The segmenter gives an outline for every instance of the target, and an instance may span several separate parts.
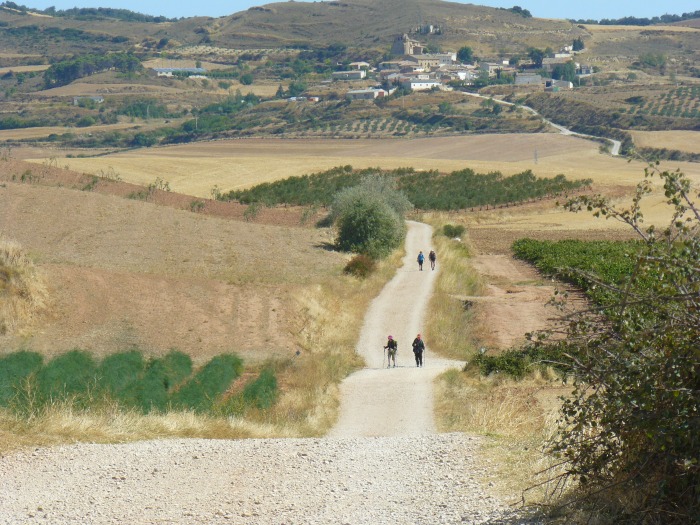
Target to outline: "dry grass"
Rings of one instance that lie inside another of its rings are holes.
[[[278,429],[284,435],[316,436],[325,434],[336,421],[339,406],[338,385],[353,369],[362,366],[361,358],[355,352],[357,338],[369,303],[393,275],[404,254],[396,253],[392,257],[380,263],[377,272],[365,280],[347,276],[327,280],[314,288],[313,293],[298,294],[296,298],[300,314],[297,320],[295,335],[302,350],[298,356],[293,359],[279,377],[285,386],[283,396],[271,411],[259,414],[259,420]]]
[[[19,243],[5,239],[0,237],[0,335],[13,334],[21,334],[47,305],[48,299],[48,293],[44,277],[22,248]]]
[[[595,187],[608,191],[612,188],[632,188],[639,180],[644,168],[644,163],[601,154],[597,143],[582,139],[555,134],[506,134],[413,139],[344,140],[322,139],[288,140],[280,139],[250,139],[221,141],[157,148],[149,148],[91,158],[59,159],[59,165],[67,164],[74,170],[93,174],[112,166],[126,182],[148,185],[158,176],[169,182],[171,190],[207,198],[214,185],[225,191],[325,170],[340,165],[351,165],[356,168],[379,167],[385,168],[412,167],[419,170],[436,169],[447,172],[468,167],[483,173],[498,171],[507,176],[530,169],[537,177],[552,177],[561,174],[572,180],[591,178]],[[700,166],[696,163],[676,163],[691,179],[700,182]],[[546,226],[563,221],[564,213],[558,213]],[[43,162],[52,152],[35,162]]]
[[[325,170],[340,165],[351,165],[357,168],[378,167],[387,168],[412,167],[419,170],[437,169],[448,172],[469,167],[479,172],[501,171],[505,176],[531,169],[539,177],[550,177],[563,174],[572,179],[593,178],[597,184],[612,185],[636,176],[640,171],[623,160],[599,154],[597,143],[555,134],[523,135],[507,134],[416,139],[343,140],[323,139],[289,140],[279,139],[252,139],[220,141],[159,148],[149,148],[99,157],[59,160],[79,172],[95,173],[112,165],[128,183],[149,184],[158,175],[168,181],[173,191],[206,197],[215,183],[224,191]]]
[[[0,75],[3,75],[9,72],[19,73],[22,72],[31,72],[44,71],[50,67],[49,63],[45,65],[30,65],[20,66],[0,67]]]
[[[679,150],[685,152],[700,154],[700,133],[696,131],[684,131],[675,130],[671,131],[657,131],[653,132],[635,131],[630,131],[634,141],[637,146],[643,148],[666,148],[672,150]]]
[[[559,396],[566,394],[569,389],[560,386],[549,376],[537,375],[519,382],[500,378],[483,378],[475,377],[453,370],[438,378],[436,393],[436,409],[440,431],[447,432],[455,431],[481,434],[494,438],[487,441],[484,449],[485,459],[495,467],[491,481],[505,498],[511,502],[544,503],[551,501],[556,485],[547,481],[554,474],[550,469],[555,463],[554,459],[542,451],[555,432],[559,405]]]
[[[380,270],[369,279],[361,281],[348,277],[328,281],[296,297],[301,311],[295,336],[303,349],[299,355],[288,362],[278,364],[278,379],[282,387],[281,398],[270,411],[249,410],[241,417],[219,417],[186,412],[144,415],[135,411],[123,410],[113,403],[98,402],[88,411],[79,411],[66,404],[57,403],[31,414],[16,415],[8,410],[0,410],[0,453],[27,446],[61,444],[82,441],[111,443],[171,437],[195,437],[217,439],[316,436],[323,435],[336,420],[338,405],[338,383],[354,368],[362,365],[354,350],[355,342],[368,303],[392,275],[401,259],[398,255],[380,265]]]
[[[483,283],[478,275],[471,267],[469,261],[469,248],[463,243],[436,233],[433,241],[439,258],[440,271],[428,311],[426,336],[431,343],[431,348],[441,354],[455,359],[466,360],[478,347],[478,339],[475,330],[473,313],[458,296],[477,295],[483,291]],[[433,227],[439,230],[436,222]]]
[[[52,134],[59,134],[72,133],[78,135],[82,135],[109,131],[135,129],[145,130],[159,127],[163,125],[163,120],[154,120],[146,122],[121,122],[113,124],[97,125],[84,128],[80,128],[61,126],[54,126],[23,128],[0,130],[0,141],[7,141],[20,140],[34,138],[47,137]],[[69,164],[66,161],[63,165]]]

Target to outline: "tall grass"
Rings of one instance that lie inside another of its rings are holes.
[[[0,335],[16,333],[20,333],[29,327],[38,314],[47,307],[49,297],[44,277],[20,245],[16,242],[0,237],[0,295],[4,297],[0,304]]]
[[[452,370],[438,377],[435,395],[436,421],[440,432],[465,432],[490,437],[484,443],[484,458],[495,466],[493,484],[510,500],[523,498],[530,502],[548,502],[554,487],[544,483],[536,489],[525,490],[541,481],[536,474],[551,465],[551,459],[540,452],[543,444],[554,432],[559,404],[558,396],[565,394],[568,390],[553,382],[556,376],[551,370],[537,369],[523,380],[517,381],[496,375],[485,377],[479,375],[478,367],[471,367],[463,371]],[[474,318],[468,297],[482,294],[486,284],[470,264],[471,250],[468,242],[454,240],[442,234],[443,215],[437,214],[427,217],[437,231],[434,242],[438,255],[439,275],[427,318],[427,336],[432,348],[443,354],[466,361],[473,361],[478,347],[483,325]],[[469,237],[468,229],[463,237]]]
[[[355,351],[356,342],[369,302],[378,294],[382,287],[394,274],[401,261],[402,253],[396,251],[392,256],[378,263],[378,270],[362,281],[350,276],[325,280],[295,297],[299,313],[294,330],[294,336],[299,346],[299,354],[285,362],[277,365],[277,380],[281,386],[278,400],[270,410],[249,413],[251,420],[272,427],[280,436],[319,436],[327,432],[336,420],[339,406],[338,385],[351,371],[362,366],[362,361]]]
[[[507,499],[528,503],[545,503],[553,501],[560,488],[548,481],[552,473],[542,472],[555,464],[554,459],[542,452],[543,446],[556,433],[560,396],[569,393],[570,388],[552,382],[553,372],[542,373],[538,371],[524,380],[518,381],[497,376],[486,378],[473,374],[452,370],[442,375],[438,381],[436,395],[436,409],[439,430],[445,432],[465,432],[487,436],[483,450],[484,458],[493,464],[496,475],[491,480]]]
[[[482,292],[483,284],[479,276],[470,265],[470,248],[465,244],[437,233],[434,238],[434,244],[438,257],[437,263],[440,269],[434,293],[430,303],[426,321],[427,325],[426,336],[432,350],[456,359],[465,360],[473,353],[478,345],[478,339],[473,321],[473,312],[467,307],[468,303],[464,297],[478,295]]]

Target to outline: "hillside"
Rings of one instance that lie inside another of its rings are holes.
[[[507,10],[435,0],[390,0],[383,2],[364,0],[351,0],[340,2],[294,2],[274,3],[218,18],[200,17],[157,23],[109,19],[87,20],[68,17],[33,16],[4,9],[0,10],[0,43],[5,52],[42,54],[67,53],[99,49],[122,50],[150,39],[166,39],[177,45],[205,44],[230,48],[256,49],[295,46],[322,46],[337,42],[356,48],[372,48],[387,51],[392,38],[397,34],[413,32],[425,23],[440,28],[440,34],[425,35],[429,43],[439,47],[454,48],[468,41],[480,55],[495,53],[500,49],[523,51],[529,46],[559,46],[582,34],[581,29],[567,21],[523,17]]]
[[[429,24],[440,28],[440,34],[426,35],[427,40],[435,45],[454,49],[465,42],[475,42],[475,52],[484,54],[500,48],[508,48],[516,44],[522,51],[529,45],[559,45],[580,34],[581,30],[567,21],[526,18],[506,10],[437,0],[389,0],[382,2],[367,0],[304,3],[274,3],[213,21],[206,26],[213,43],[247,47],[251,45],[266,47],[313,42],[320,45],[339,41],[349,46],[386,49],[394,36],[403,32],[411,33],[422,25]]]

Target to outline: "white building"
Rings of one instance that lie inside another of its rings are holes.
[[[351,90],[346,93],[346,98],[350,100],[372,100],[385,97],[390,93],[383,89],[373,88],[369,88],[370,89]]]
[[[424,91],[434,89],[434,88],[443,89],[442,83],[436,80],[425,80],[409,78],[402,78],[400,82],[401,87],[405,89],[410,89],[413,91]]]
[[[360,80],[366,78],[366,72],[363,68],[359,70],[343,71],[332,72],[332,80]]]

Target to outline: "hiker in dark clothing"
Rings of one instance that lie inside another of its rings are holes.
[[[431,250],[429,253],[429,259],[432,271],[433,270],[435,270],[436,258],[436,254],[434,250]]]
[[[397,341],[389,334],[387,344],[384,348],[387,352],[387,362],[388,366],[386,367],[390,367],[393,359],[393,367],[396,367],[396,355],[398,347],[397,346]]]
[[[417,367],[423,367],[423,353],[425,349],[425,344],[421,338],[421,334],[418,334],[414,340],[412,344],[413,350],[415,357]]]
[[[422,268],[425,256],[421,250],[418,255],[417,260],[419,266],[419,270],[422,271],[423,268]]]

